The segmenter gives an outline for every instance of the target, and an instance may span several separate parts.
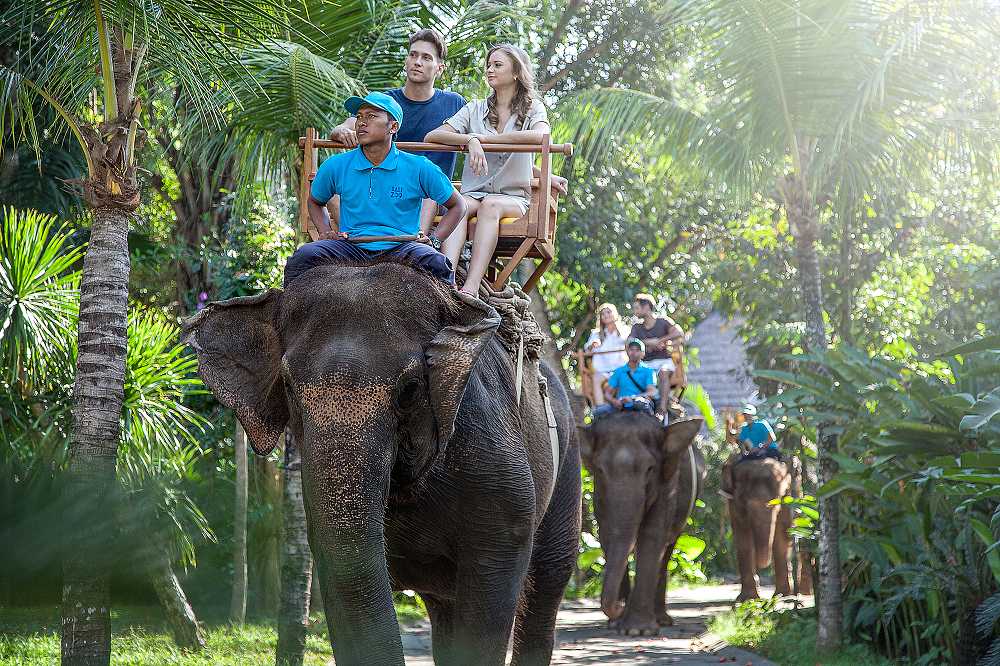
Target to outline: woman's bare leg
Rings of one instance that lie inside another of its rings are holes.
[[[519,217],[523,214],[521,206],[506,196],[495,197],[487,196],[478,207],[476,229],[472,250],[472,254],[467,279],[461,290],[466,293],[473,295],[478,295],[480,283],[485,273],[497,244],[499,229],[499,221],[504,217]]]
[[[592,382],[594,397],[594,407],[604,404],[606,402],[603,393],[603,383],[607,378],[607,374],[594,370],[592,377]]]
[[[457,267],[467,237],[468,223],[468,219],[476,214],[480,201],[469,197],[463,197],[467,205],[467,212],[453,232],[442,243],[442,251],[448,258],[451,262],[453,267]]]

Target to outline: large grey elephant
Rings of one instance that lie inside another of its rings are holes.
[[[637,412],[619,412],[600,418],[590,426],[580,428],[582,459],[595,478],[594,506],[605,562],[601,601],[601,608],[619,632],[634,635],[651,635],[673,622],[666,610],[667,567],[676,541],[683,529],[700,492],[705,473],[703,458],[693,443],[704,419],[694,418],[673,422],[665,428],[656,417]],[[635,552],[635,586],[630,590],[628,572],[628,557]]]
[[[270,452],[287,426],[301,444],[304,493],[309,540],[316,562],[334,653],[339,666],[405,663],[391,591],[411,588],[421,594],[431,617],[434,657],[437,664],[503,664],[513,626],[515,664],[549,664],[558,607],[575,562],[579,539],[580,481],[578,445],[567,396],[557,377],[543,365],[552,412],[548,419],[540,391],[537,365],[525,363],[518,404],[514,363],[496,335],[500,316],[484,302],[460,294],[421,271],[390,260],[366,265],[323,265],[311,269],[282,290],[211,304],[186,324],[186,341],[197,350],[202,378],[222,403],[234,409],[258,454]],[[549,437],[553,419],[557,437]]]

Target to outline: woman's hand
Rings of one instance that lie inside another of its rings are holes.
[[[472,170],[477,176],[485,176],[488,172],[488,168],[485,153],[478,137],[472,137],[469,141],[468,145],[469,157],[469,163]]]
[[[600,346],[600,341],[596,340],[588,344],[587,349],[588,351],[592,351]]]
[[[553,174],[551,177],[551,184],[553,189],[562,194],[566,194],[568,190],[568,182],[566,178]]]

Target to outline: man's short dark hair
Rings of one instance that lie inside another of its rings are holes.
[[[443,35],[435,29],[430,28],[426,28],[417,31],[410,36],[408,45],[412,46],[416,41],[424,41],[430,43],[435,46],[439,59],[444,62],[447,56],[447,44]]]
[[[648,305],[651,309],[655,309],[656,303],[652,295],[644,293],[634,295],[634,301],[639,303]]]

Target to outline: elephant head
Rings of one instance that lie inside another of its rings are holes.
[[[185,324],[185,342],[197,351],[201,377],[221,402],[235,411],[258,455],[272,451],[287,426],[301,443],[303,483],[310,543],[318,565],[321,588],[338,663],[403,663],[386,562],[383,528],[386,505],[393,493],[406,493],[442,454],[455,429],[456,417],[474,366],[500,324],[496,311],[478,300],[457,293],[417,270],[390,261],[366,266],[329,265],[314,268],[294,282],[291,288],[211,304]]]
[[[600,538],[606,560],[601,601],[602,610],[613,621],[624,612],[625,600],[622,595],[621,584],[627,572],[628,558],[635,546],[643,516],[656,499],[676,483],[679,464],[687,458],[687,452],[702,426],[703,419],[697,418],[674,422],[665,427],[654,417],[632,412],[624,412],[601,418],[592,425],[580,428],[581,458],[593,475],[595,486],[594,505],[595,515],[600,527]]]

